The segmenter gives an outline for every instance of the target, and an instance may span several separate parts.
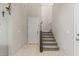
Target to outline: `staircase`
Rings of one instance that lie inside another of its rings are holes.
[[[40,31],[40,52],[47,51],[58,51],[59,49],[58,45],[57,44],[56,40],[53,34],[51,33],[53,32],[44,32]]]

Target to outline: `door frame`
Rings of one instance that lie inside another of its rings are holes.
[[[39,34],[39,40],[38,40],[39,42],[36,43],[29,43],[29,41],[28,40],[30,39],[27,39],[28,42],[27,42],[28,44],[38,44],[39,45],[40,42],[40,17],[36,17],[37,18],[39,19],[39,25],[38,26],[39,26],[38,34]],[[35,16],[31,16],[35,18]],[[29,30],[29,27],[28,27],[28,30]],[[30,17],[28,17],[29,19]],[[30,20],[28,19],[28,20]],[[28,21],[29,22],[29,21]],[[29,24],[29,23],[28,24]]]

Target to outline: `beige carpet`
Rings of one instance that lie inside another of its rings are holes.
[[[15,56],[63,56],[64,55],[62,51],[58,50],[60,51],[45,51],[42,53],[39,52],[39,45],[37,44],[28,44],[30,45],[25,45],[23,48],[16,52]]]

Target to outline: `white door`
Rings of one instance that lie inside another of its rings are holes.
[[[74,55],[75,55],[79,56],[79,4],[74,4]]]
[[[40,31],[39,33],[40,27],[39,29],[40,25],[39,27],[40,23],[39,19],[40,21],[39,17],[28,17],[28,43],[39,43],[39,41]]]

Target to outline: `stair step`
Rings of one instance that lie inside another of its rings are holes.
[[[54,36],[46,36],[42,35],[42,37],[45,37],[50,38],[50,37],[54,38]]]
[[[54,38],[42,38],[42,40],[57,40]]]
[[[51,33],[41,33],[44,35],[54,35]]]
[[[44,35],[54,35],[51,33],[41,33]]]
[[[41,43],[44,45],[53,45],[51,46],[56,45],[57,45],[57,43]]]
[[[41,37],[44,38],[56,38],[54,37]]]
[[[55,37],[52,35],[42,35],[42,37]]]
[[[41,43],[56,43],[56,41],[44,41]]]
[[[59,46],[56,45],[52,46],[54,45],[49,46],[51,45],[43,45],[43,48],[57,48]]]
[[[41,36],[42,42],[42,46],[41,46],[44,51],[55,51],[59,50],[59,48],[57,44],[56,40],[52,32],[41,32],[41,34],[42,38]]]
[[[54,40],[44,40],[42,41],[52,42],[56,42],[55,38]]]
[[[44,51],[55,51],[59,50],[58,46],[57,48],[43,48]]]
[[[42,35],[54,35],[51,33],[42,33]]]

